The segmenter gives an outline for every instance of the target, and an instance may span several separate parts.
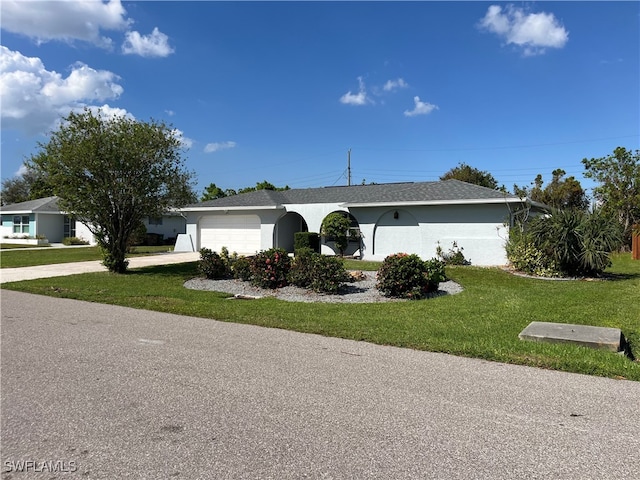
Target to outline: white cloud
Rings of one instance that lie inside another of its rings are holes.
[[[439,108],[435,105],[431,104],[427,102],[422,102],[418,96],[414,96],[414,109],[410,111],[406,110],[404,113],[405,116],[410,117],[421,115],[426,115],[430,113],[434,110]]]
[[[344,104],[351,105],[359,106],[368,104],[373,102],[368,96],[366,92],[366,88],[362,77],[358,77],[359,87],[358,93],[355,94],[350,91],[345,94],[340,98],[340,102]]]
[[[480,28],[496,34],[508,44],[512,44],[522,48],[524,54],[528,56],[533,55],[543,54],[546,48],[563,48],[568,40],[568,33],[552,13],[526,13],[523,9],[517,8],[512,5],[507,5],[504,9],[497,5],[492,5],[488,9],[486,14],[479,24]]]
[[[392,91],[396,89],[403,88],[407,88],[409,85],[401,78],[396,79],[398,80],[388,80],[385,84],[383,88],[384,91]]]
[[[111,47],[112,39],[101,35],[102,30],[126,30],[132,21],[126,18],[126,11],[119,0],[109,0],[106,4],[101,0],[63,0],[47,2],[43,1],[3,0],[0,4],[0,10],[2,18],[2,29],[13,33],[25,35],[40,42],[45,42],[53,40],[67,41],[82,40],[103,47]]]
[[[172,133],[176,139],[177,138],[185,149],[190,149],[193,145],[194,141],[193,140],[189,138],[184,136],[184,134],[181,130],[177,129],[173,129]]]
[[[204,151],[206,153],[211,153],[226,149],[230,149],[236,147],[236,142],[230,141],[222,142],[209,143],[205,146]]]
[[[173,48],[168,45],[168,36],[160,32],[157,26],[150,35],[141,35],[136,31],[127,32],[125,36],[125,41],[122,46],[122,50],[124,54],[135,54],[144,57],[165,57],[174,52]]]
[[[105,70],[96,70],[82,63],[71,65],[71,71],[66,78],[54,71],[48,71],[38,57],[28,57],[0,45],[0,101],[2,105],[1,114],[3,128],[20,130],[30,134],[43,133],[53,127],[59,118],[67,115],[70,111],[82,108],[95,102],[117,99],[123,92],[122,86],[118,84],[119,77],[113,73]],[[105,104],[104,109],[112,108]]]

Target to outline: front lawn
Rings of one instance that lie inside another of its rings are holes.
[[[517,334],[532,321],[570,323],[620,328],[629,341],[636,357],[640,357],[640,261],[632,261],[630,254],[616,255],[609,280],[579,281],[556,281],[518,277],[501,270],[472,267],[447,267],[447,275],[464,287],[463,293],[426,300],[378,304],[291,303],[270,298],[248,301],[227,300],[228,294],[189,290],[183,287],[184,280],[197,276],[195,263],[136,269],[123,276],[103,272],[3,284],[3,288],[35,293],[132,307],[338,337],[396,346],[581,373],[640,381],[640,364],[618,354],[575,346],[520,341]],[[348,261],[347,268],[365,269],[375,267]]]
[[[96,260],[102,260],[102,256],[97,246],[90,246],[86,247],[68,247],[54,248],[48,247],[26,250],[19,249],[13,250],[3,250],[0,254],[0,268],[7,268],[22,267],[63,263],[78,262]],[[173,246],[139,246],[133,248],[130,256],[151,254],[171,251]]]

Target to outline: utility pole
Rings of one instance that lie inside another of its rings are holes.
[[[350,159],[351,149],[349,149],[348,152],[348,166],[347,170],[348,182],[348,186],[351,186],[351,172]]]

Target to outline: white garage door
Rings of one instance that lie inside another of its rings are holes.
[[[260,218],[256,215],[226,215],[222,216],[207,216],[202,218],[200,222],[200,247],[210,249],[219,253],[222,247],[226,247],[230,253],[237,252],[238,254],[247,255],[253,254],[260,250],[260,241],[261,237],[260,226]]]

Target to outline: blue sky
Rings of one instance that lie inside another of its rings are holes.
[[[553,169],[562,168],[589,189],[594,185],[583,178],[582,158],[607,156],[618,146],[640,149],[640,2],[189,2],[1,1],[2,179],[13,177],[62,115],[87,106],[144,120],[165,120],[182,134],[188,168],[196,173],[198,193],[212,181],[222,188],[243,188],[265,179],[278,186],[299,188],[347,184],[347,153],[350,148],[352,184],[434,180],[461,162],[489,172],[510,190],[514,183],[527,186],[539,172],[549,181]]]

